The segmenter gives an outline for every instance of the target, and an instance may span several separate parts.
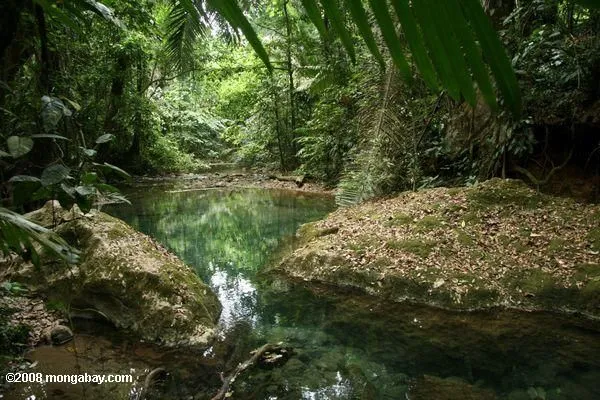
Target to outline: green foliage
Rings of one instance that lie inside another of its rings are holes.
[[[462,94],[473,107],[476,101],[472,85],[473,81],[480,85],[490,106],[495,108],[496,102],[489,94],[489,76],[482,65],[487,62],[505,102],[516,116],[521,113],[521,102],[518,85],[513,70],[499,39],[478,0],[465,0],[444,2],[445,13],[431,12],[437,4],[426,0],[419,0],[411,3],[395,0],[394,7],[403,29],[411,51],[415,52],[416,65],[424,74],[426,82],[432,87],[437,87],[436,76],[451,96],[458,100]],[[386,2],[370,1],[369,5],[389,51],[402,76],[408,81],[413,77],[399,42],[393,18]],[[270,71],[271,67],[269,57],[256,34],[234,0],[223,2],[206,2],[236,29],[240,29]],[[340,38],[351,59],[355,60],[355,51],[351,34],[345,24],[337,0],[322,0],[321,5],[334,35]],[[350,16],[359,28],[359,32],[376,58],[381,62],[380,53],[372,37],[367,14],[355,3]],[[315,1],[303,1],[308,16],[325,38],[325,31],[320,10]],[[203,13],[189,9],[188,0],[174,3],[177,15],[186,14],[186,18],[200,19]],[[415,26],[419,27],[429,52],[425,52],[422,39],[416,32]],[[183,36],[180,29],[174,31],[170,41]],[[465,55],[461,49],[467,49]]]
[[[571,13],[561,12],[563,2],[548,2],[541,0],[534,0],[529,4],[516,8],[505,22],[506,30],[505,35],[514,51],[513,63],[520,77],[528,116],[534,123],[543,123],[551,120],[569,123],[570,118],[581,118],[577,115],[587,102],[593,101],[595,94],[589,91],[595,84],[600,46],[597,36],[593,34],[593,29],[590,11],[575,8]],[[575,17],[579,19],[579,23],[574,22]]]
[[[30,328],[24,325],[13,325],[9,323],[9,317],[13,311],[5,308],[0,308],[0,356],[16,356],[23,350],[27,343]]]

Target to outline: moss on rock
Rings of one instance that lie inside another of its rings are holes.
[[[27,282],[56,302],[68,304],[72,310],[90,310],[106,319],[119,328],[127,330],[140,338],[169,346],[182,345],[205,347],[213,340],[215,326],[221,311],[220,303],[209,287],[202,282],[192,269],[147,236],[136,231],[121,220],[100,212],[95,212],[63,223],[56,227],[55,231],[73,245],[82,250],[81,263],[76,266],[57,265],[53,260],[47,258],[40,269],[24,267],[11,272],[22,281]]]

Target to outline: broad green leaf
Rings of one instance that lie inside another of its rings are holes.
[[[473,76],[486,103],[493,109],[497,109],[496,97],[492,86],[487,68],[484,63],[481,55],[481,51],[476,42],[472,32],[460,9],[460,5],[457,0],[445,0],[442,4],[449,19],[455,22],[451,26],[459,41],[462,44],[466,59],[471,69]]]
[[[487,59],[498,86],[503,96],[506,103],[515,116],[519,116],[522,110],[522,106],[518,83],[510,61],[489,19],[482,8],[478,0],[461,0],[462,9],[466,18],[470,23],[481,46],[484,55]]]
[[[104,134],[102,135],[96,139],[96,144],[101,144],[109,142],[113,140],[114,140],[115,136],[111,134]]]
[[[346,27],[337,0],[321,0],[321,3],[325,11],[326,16],[328,17],[334,30],[341,41],[352,61],[355,62],[356,59],[354,47],[351,36]]]
[[[301,0],[305,10],[308,16],[311,21],[316,27],[322,39],[325,41],[327,40],[327,33],[325,25],[322,18],[320,9],[315,0]]]
[[[65,116],[70,117],[72,113],[64,104],[59,98],[55,97],[47,96],[43,96],[42,99],[42,111],[41,109],[42,124],[45,131],[48,132],[55,130],[61,120]]]
[[[0,157],[10,157],[12,156],[8,153],[1,150],[0,151]]]
[[[408,0],[393,0],[392,2],[409,46],[411,50],[415,63],[421,74],[424,80],[431,89],[435,91],[439,90],[439,85],[436,74],[426,50],[421,34],[418,29],[417,25],[412,12],[409,6]]]
[[[13,204],[17,206],[21,206],[29,203],[34,201],[34,193],[41,188],[41,183],[39,179],[34,177],[12,177],[18,179],[11,179],[11,182],[13,182],[12,199]]]
[[[368,17],[362,3],[362,0],[346,0],[346,3],[351,13],[353,21],[357,26],[362,37],[370,51],[379,63],[382,69],[385,69],[385,62],[376,43],[370,26]]]
[[[96,150],[82,147],[81,146],[79,147],[82,153],[86,156],[92,158],[96,156],[97,152]]]
[[[84,197],[88,197],[93,195],[96,194],[96,189],[94,186],[88,185],[84,185],[82,186],[78,186],[75,188],[75,192],[79,195]]]
[[[13,158],[17,158],[22,156],[30,152],[34,145],[34,141],[30,137],[20,136],[12,136],[7,139],[7,146],[10,153]]]
[[[82,173],[81,179],[80,177],[81,182],[85,185],[93,184],[97,182],[98,182],[98,177],[97,173],[93,172],[87,172],[83,174]]]
[[[89,9],[102,17],[106,20],[112,23],[116,26],[122,29],[126,29],[125,25],[120,19],[116,17],[113,10],[100,2],[95,0],[85,0],[83,4],[87,4]]]
[[[67,194],[70,199],[69,201],[70,201],[75,197],[76,193],[76,189],[74,186],[68,185],[64,183],[61,183],[60,187],[65,194]],[[64,205],[66,205],[62,202],[61,200],[61,204]],[[71,205],[70,202],[69,205]]]
[[[42,172],[41,181],[43,186],[49,186],[60,183],[69,177],[70,169],[60,164],[56,164],[48,167]]]
[[[78,112],[81,111],[82,108],[80,104],[63,96],[61,96],[61,99],[67,102],[74,110]]]
[[[389,13],[387,2],[378,0],[369,0],[369,3],[383,36],[385,42],[390,52],[392,58],[395,64],[398,68],[403,78],[408,81],[412,81],[412,74],[409,66],[403,54],[403,51],[391,17]]]

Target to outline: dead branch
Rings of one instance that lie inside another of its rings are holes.
[[[300,176],[291,176],[275,175],[273,174],[268,176],[270,180],[271,179],[286,182],[291,182],[295,183],[298,187],[302,187],[304,185],[306,177],[304,175]]]
[[[515,166],[514,170],[524,175],[534,184],[538,187],[547,184],[554,174],[566,166],[572,157],[574,150],[572,147],[566,159],[560,165],[554,166],[544,178],[540,179],[534,176],[531,172],[524,168],[519,166]]]
[[[280,351],[281,352],[287,351],[282,346],[268,343],[258,349],[251,352],[251,358],[244,362],[239,364],[229,376],[225,377],[221,373],[221,379],[223,384],[219,391],[211,400],[221,400],[225,399],[231,385],[237,378],[242,373],[256,364],[268,353]],[[265,359],[268,362],[272,362],[280,357],[278,354],[277,356]]]

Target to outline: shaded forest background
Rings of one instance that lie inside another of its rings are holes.
[[[521,178],[537,188],[597,202],[600,189],[600,39],[600,10],[585,8],[570,0],[486,0],[483,4],[506,48],[518,78],[525,108],[519,118],[506,111],[492,112],[481,99],[475,108],[429,89],[413,66],[414,80],[408,85],[384,53],[384,68],[361,41],[356,40],[356,63],[352,62],[339,40],[323,40],[298,0],[244,1],[243,7],[271,59],[273,74],[269,73],[250,45],[217,14],[205,16],[206,26],[197,26],[175,11],[167,0],[134,0],[77,1],[44,9],[38,2],[10,0],[0,4],[0,164],[2,201],[22,212],[48,198],[87,205],[123,200],[111,183],[127,174],[150,175],[205,172],[215,163],[235,163],[242,166],[300,174],[338,189],[338,203],[347,204],[404,190],[445,185],[467,185],[496,176]],[[381,32],[374,28],[375,41],[382,42]]]

